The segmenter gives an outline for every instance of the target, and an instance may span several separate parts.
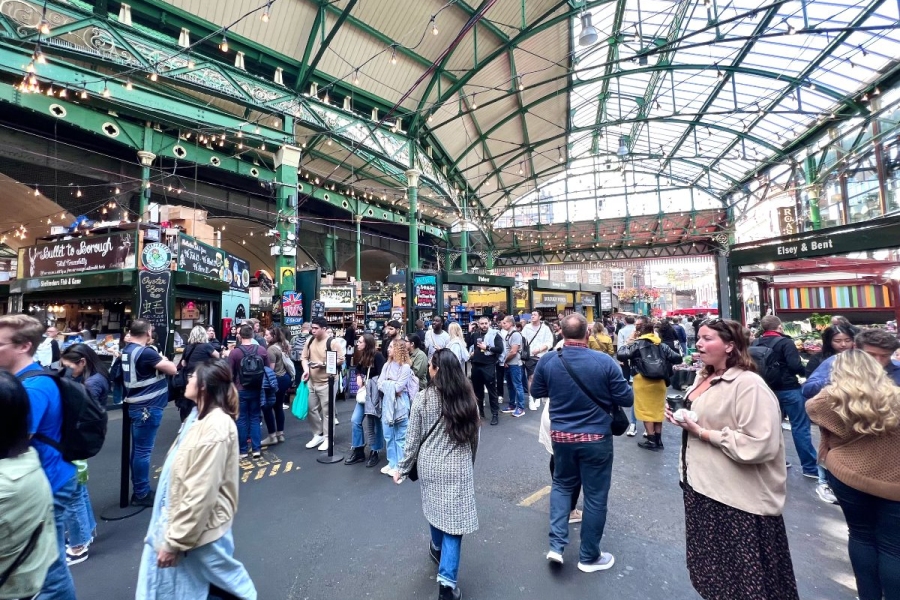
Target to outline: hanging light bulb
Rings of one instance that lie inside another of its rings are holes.
[[[111,93],[106,82],[104,82],[104,88],[102,94],[103,98],[110,98],[111,94]]]
[[[432,33],[435,37],[436,36],[438,35],[439,31],[436,25],[436,17],[432,16],[431,20],[432,28]]]
[[[35,68],[34,63],[32,60],[31,62],[29,62],[25,69],[27,73],[33,73],[35,72]]]
[[[391,58],[390,61],[392,65],[396,65],[397,64],[396,55],[396,50],[394,46],[392,46],[391,54]]]
[[[88,98],[88,94],[86,88],[83,88],[80,94],[81,99],[86,99]]]
[[[219,45],[219,49],[224,53],[226,53],[229,51],[229,47],[226,34],[223,31],[223,36],[221,41]]]
[[[156,82],[158,79],[158,74],[155,70],[151,72],[150,77],[149,77],[152,82]]]
[[[114,193],[115,195],[119,195],[121,192],[120,188],[117,185],[114,189]]]
[[[261,130],[259,126],[256,126],[254,131],[256,135],[261,133]]]
[[[270,12],[271,5],[271,1],[267,2],[267,3],[261,16],[261,21],[264,23],[268,23],[270,19],[269,10]]]
[[[36,188],[34,190],[34,196],[39,196],[40,194],[39,190],[40,189]]]
[[[39,45],[37,46],[33,56],[33,61],[39,64],[47,64],[45,56],[41,50]]]
[[[428,119],[427,119],[429,123],[433,122],[433,117],[434,117],[433,113],[429,113]]]
[[[126,82],[125,89],[128,91],[133,91],[133,85],[130,79],[129,78]]]
[[[579,46],[592,46],[598,39],[598,33],[592,24],[592,14],[585,10],[580,16],[582,30],[579,36]]]
[[[523,91],[525,86],[524,85],[524,77],[525,76],[521,75],[518,78],[518,87],[519,91]]]
[[[357,68],[354,72],[354,76],[353,83],[356,85],[360,84],[359,83],[359,71]]]
[[[478,106],[477,101],[477,93],[473,93],[472,98],[472,111],[477,110]]]
[[[40,34],[45,35],[49,35],[51,30],[49,21],[46,20],[46,11],[44,13],[38,27]]]
[[[190,69],[194,69],[196,65],[194,60],[190,54],[188,57],[187,64],[187,68]]]

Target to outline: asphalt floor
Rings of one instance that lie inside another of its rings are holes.
[[[605,598],[655,600],[697,599],[685,568],[683,506],[676,473],[680,430],[667,424],[664,431],[665,451],[651,452],[636,447],[641,436],[615,438],[615,461],[603,549],[616,555],[613,569],[588,575],[577,570],[578,525],[573,525],[563,567],[551,567],[545,559],[548,541],[549,454],[538,442],[539,412],[528,411],[522,419],[502,414],[499,427],[484,423],[475,471],[480,530],[463,540],[459,582],[466,599],[495,600],[559,598]],[[308,424],[287,416],[285,443],[266,449],[261,460],[243,464],[239,510],[233,527],[237,558],[244,563],[256,585],[260,600],[402,599],[433,598],[437,596],[436,569],[428,555],[428,526],[422,514],[418,484],[408,481],[398,486],[376,468],[317,463],[320,452],[303,447],[311,437]],[[114,410],[104,450],[90,462],[89,489],[99,528],[88,561],[71,567],[80,599],[122,600],[133,598],[143,542],[150,518],[150,509],[122,521],[106,522],[99,517],[117,514],[122,414]],[[789,431],[784,431],[788,457],[796,466],[788,471],[788,498],[785,517],[794,568],[802,600],[852,600],[857,594],[846,550],[847,528],[839,507],[821,502],[815,494],[815,481],[802,477]],[[151,461],[156,477],[179,426],[178,411],[171,404],[166,411]],[[336,453],[347,453],[353,401],[338,401],[335,409],[341,424],[335,427]]]

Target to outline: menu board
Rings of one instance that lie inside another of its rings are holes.
[[[246,261],[222,250],[195,240],[189,236],[179,235],[178,240],[178,268],[183,271],[197,273],[215,279],[228,282],[231,290],[245,292],[249,289],[250,279],[249,265]]]
[[[138,297],[137,318],[146,320],[152,324],[156,330],[160,353],[165,355],[168,336],[170,315],[169,306],[170,291],[172,280],[171,272],[167,271],[155,273],[147,271],[141,271],[138,275]]]
[[[413,276],[413,307],[418,310],[432,310],[436,308],[437,294],[437,279],[435,274],[418,274]]]
[[[313,302],[311,310],[311,318],[313,319],[317,317],[325,317],[325,303],[319,300]]]
[[[133,232],[121,232],[106,235],[90,236],[50,242],[20,249],[18,263],[18,279],[70,274],[81,274],[94,271],[116,270],[136,267],[135,258],[136,246]]]
[[[355,309],[355,286],[322,286],[320,289],[320,300],[323,302],[326,309],[351,310]]]

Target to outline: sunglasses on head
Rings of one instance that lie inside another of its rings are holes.
[[[703,326],[712,326],[724,322],[724,319],[717,317],[713,317],[715,318],[710,318],[705,320],[700,324]]]

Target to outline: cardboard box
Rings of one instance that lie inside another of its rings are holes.
[[[210,245],[214,245],[214,228],[211,226],[204,223],[195,222],[194,227],[194,232],[193,236],[199,241]]]
[[[207,217],[207,211],[200,209],[196,209],[184,206],[170,205],[160,206],[160,221],[192,220],[206,223]]]

